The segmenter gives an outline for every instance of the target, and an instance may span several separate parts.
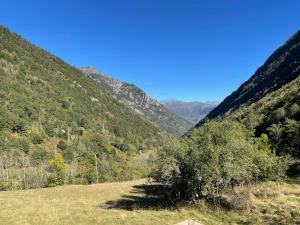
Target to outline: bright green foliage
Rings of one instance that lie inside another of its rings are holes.
[[[263,135],[259,138],[253,138],[249,132],[239,123],[233,121],[226,120],[219,122],[210,122],[206,123],[201,127],[193,131],[190,137],[182,143],[172,143],[161,153],[158,167],[153,176],[159,181],[171,185],[172,189],[172,200],[192,200],[203,197],[208,199],[216,195],[223,190],[236,183],[242,183],[257,180],[277,180],[283,178],[289,164],[288,160],[284,158],[278,158],[271,150],[269,145],[267,136]]]
[[[51,173],[49,177],[48,176],[49,184],[47,185],[52,186],[62,185],[64,184],[66,179],[65,178],[67,169],[62,155],[58,154],[57,154],[54,159],[50,160],[49,159],[49,164],[48,169],[50,173]]]

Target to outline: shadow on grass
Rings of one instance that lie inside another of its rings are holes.
[[[288,184],[294,184],[299,185],[300,183],[300,176],[296,176],[298,177],[290,177],[287,181]]]
[[[169,203],[171,203],[167,201],[166,193],[168,189],[167,187],[163,185],[153,184],[148,184],[150,185],[142,184],[144,185],[139,185],[133,186],[133,188],[128,195],[123,195],[121,199],[114,201],[107,201],[104,206],[107,209],[121,209],[126,210],[145,209],[158,210],[162,209],[169,208]]]

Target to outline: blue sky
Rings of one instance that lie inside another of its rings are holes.
[[[0,1],[1,5],[0,23],[34,43],[60,57],[69,63],[77,67],[92,66],[107,74],[127,82],[134,83],[159,100],[172,98],[184,100],[221,100],[233,91],[243,82],[248,79],[275,49],[281,45],[295,32],[300,29],[300,1],[282,0],[225,0],[221,1],[205,0],[86,0],[79,1],[46,0]]]

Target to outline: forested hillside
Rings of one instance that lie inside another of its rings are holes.
[[[264,65],[260,67],[250,79],[243,84],[235,91],[230,95],[224,99],[224,101],[207,115],[207,118],[211,119],[216,118],[220,118],[243,105],[248,105],[258,100],[263,97],[267,94],[279,88],[283,85],[290,82],[297,77],[300,73],[300,31],[298,31],[281,47],[274,52],[267,60]]]
[[[118,101],[122,104],[131,109],[140,115],[146,118],[157,126],[162,130],[171,134],[175,136],[181,136],[191,128],[193,124],[171,112],[167,110],[165,106],[154,99],[138,87],[132,84],[128,84],[108,76],[101,73],[95,69],[90,67],[86,67],[81,69],[85,75],[89,76],[98,83],[112,96]]]
[[[165,135],[155,126],[119,103],[91,79],[83,75],[81,71],[69,65],[58,58],[25,40],[4,27],[0,25],[0,96],[1,100],[0,111],[0,169],[3,175],[0,181],[0,189],[35,186],[42,186],[50,180],[52,184],[66,182],[67,176],[74,182],[84,183],[102,180],[117,179],[121,177],[125,179],[143,174],[144,170],[136,169],[133,161],[129,166],[128,160],[132,159],[138,150],[156,149],[160,145]],[[28,175],[25,169],[22,176],[17,172],[17,168],[28,168]],[[35,173],[37,177],[34,183],[27,179],[33,179]]]
[[[240,121],[250,130],[254,130],[256,137],[264,133],[268,135],[273,147],[279,155],[283,155],[288,154],[300,160],[300,75],[295,80],[283,86],[279,89],[268,94],[256,102],[246,107],[242,107],[228,115],[228,118]]]
[[[300,159],[300,89],[300,82],[299,78],[300,72],[300,31],[298,31],[281,47],[272,54],[265,63],[248,81],[243,84],[234,92],[229,96],[206,117],[209,119],[222,119],[226,118],[240,121],[247,127],[249,131],[253,131],[256,136],[267,134],[273,149],[280,155],[290,155],[296,159]],[[204,123],[203,119],[197,126],[201,126]]]

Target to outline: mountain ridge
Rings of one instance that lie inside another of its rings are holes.
[[[195,125],[196,124],[203,118],[220,103],[217,101],[208,101],[204,102],[198,101],[184,101],[173,99],[162,100],[161,102],[168,110],[189,121]]]
[[[176,136],[181,136],[188,130],[192,127],[192,124],[184,119],[179,117],[173,113],[168,111],[166,107],[156,100],[150,96],[140,88],[133,84],[130,84],[111,77],[104,74],[92,67],[84,67],[80,69],[85,75],[91,78],[98,83],[107,90],[107,92],[119,102],[142,116],[146,118],[160,128],[165,131]]]
[[[254,102],[263,97],[267,94],[279,88],[285,84],[290,82],[297,77],[300,71],[300,31],[297,31],[280,47],[271,54],[267,59],[262,66],[260,66],[254,74],[236,90],[231,94],[224,99],[218,106],[207,115],[207,119],[222,118],[227,112],[227,114],[236,109],[241,105],[245,104],[248,105]],[[201,122],[197,125],[197,126],[201,125]]]
[[[272,54],[268,58],[262,66],[258,68],[256,72],[233,93],[225,98],[223,102],[208,114],[206,118],[200,121],[195,127],[196,129],[204,124],[209,120],[220,120],[227,119],[241,122],[253,136],[265,138],[272,147],[273,151],[280,155],[290,155],[295,161],[294,169],[289,172],[291,174],[299,174],[300,144],[300,31],[298,31]],[[189,136],[193,130],[191,130],[184,136]]]
[[[140,148],[144,150],[156,150],[168,135],[150,122],[118,102],[102,87],[97,84],[90,78],[85,76],[81,71],[48,52],[24,39],[4,26],[0,26],[0,96],[1,100],[0,109],[0,157],[2,165],[7,165],[7,168],[27,168],[31,165],[42,169],[49,162],[60,155],[63,163],[76,165],[77,170],[72,174],[75,183],[90,183],[100,180],[104,181],[118,179],[128,179],[132,177],[141,177],[148,169],[139,165],[134,156]],[[95,163],[100,166],[96,177],[94,171]],[[41,186],[49,184],[40,183]],[[22,181],[20,177],[15,179]]]

